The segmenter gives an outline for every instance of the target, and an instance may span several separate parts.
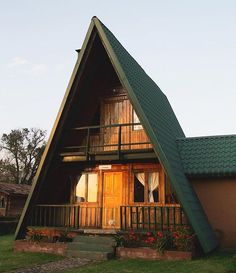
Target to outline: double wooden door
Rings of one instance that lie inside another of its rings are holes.
[[[103,228],[120,228],[120,207],[122,204],[122,172],[104,172],[103,177]]]

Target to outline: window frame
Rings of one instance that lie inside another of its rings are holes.
[[[131,203],[133,203],[135,205],[140,205],[138,204],[147,205],[158,205],[162,204],[161,200],[163,199],[161,195],[162,195],[162,193],[161,188],[163,183],[162,182],[161,173],[159,169],[159,168],[157,169],[143,169],[133,170],[132,173],[132,196]],[[159,181],[158,198],[158,202],[151,202],[147,201],[149,200],[148,178],[148,174],[155,172],[159,173]],[[134,199],[134,187],[135,177],[135,173],[144,173],[145,177],[144,194],[144,202],[135,202]]]
[[[80,176],[76,185],[75,191],[76,203],[83,204],[96,204],[98,203],[99,195],[98,196],[99,192],[99,173],[95,171],[91,171],[93,172],[82,172]],[[97,188],[96,201],[87,201],[88,199],[89,180],[88,178],[90,174],[96,174],[97,176]],[[79,201],[81,202],[77,201],[76,189],[80,179],[83,176],[81,175],[85,175],[85,184],[88,184],[86,185],[85,186],[85,201]]]

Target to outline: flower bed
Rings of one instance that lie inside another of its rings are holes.
[[[116,250],[116,256],[119,258],[129,258],[134,259],[139,258],[153,260],[191,260],[192,258],[192,252],[182,251],[172,250],[174,251],[168,251],[166,250],[161,253],[160,253],[154,249],[146,247],[131,248],[123,247],[117,247]]]
[[[43,242],[32,242],[25,240],[16,240],[14,244],[14,251],[19,252],[35,252],[50,253],[60,255],[64,255],[67,248],[67,244],[65,243],[59,242],[55,243]]]
[[[186,226],[181,226],[174,229],[169,228],[163,231],[153,231],[145,233],[140,233],[132,231],[128,233],[123,234],[119,234],[115,237],[117,245],[117,257],[124,258],[124,257],[131,258],[157,259],[178,260],[187,260],[192,259],[192,254],[194,249],[195,237],[190,227]]]
[[[14,247],[14,251],[33,252],[53,253],[54,254],[64,255],[67,248],[67,246],[66,242],[71,242],[76,235],[76,233],[65,230],[48,229],[44,228],[38,229],[32,228],[28,228],[28,230],[26,234],[26,239],[24,240],[19,240],[15,241]]]
[[[26,240],[32,242],[47,242],[51,243],[60,242],[69,242],[73,241],[73,239],[77,234],[78,233],[68,231],[67,229],[63,230],[52,229],[48,228],[28,228],[27,231],[26,236]]]

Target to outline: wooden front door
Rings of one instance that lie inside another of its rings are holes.
[[[120,228],[120,207],[122,200],[122,172],[104,172],[103,179],[103,228]]]

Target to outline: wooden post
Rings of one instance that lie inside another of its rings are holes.
[[[121,155],[121,145],[122,137],[121,139],[122,135],[121,133],[122,129],[122,128],[121,124],[118,128],[118,158],[120,161]]]
[[[154,207],[154,227],[155,231],[157,228],[157,224],[156,211],[156,207]]]
[[[163,230],[163,209],[164,208],[160,207],[160,226],[161,224],[160,229]]]
[[[144,212],[145,214],[144,207],[142,207],[142,226],[144,231],[145,227],[145,217]]]
[[[169,229],[170,224],[170,220],[169,207],[166,207],[167,217],[167,226]]]
[[[126,218],[127,217],[126,210],[126,205],[124,208],[124,227],[125,231],[127,227]]]
[[[138,208],[136,205],[135,209],[136,213],[136,227],[138,231],[139,228],[139,221],[138,212]]]
[[[129,209],[130,213],[130,226],[132,230],[133,227],[133,221],[132,217],[133,219],[132,214],[132,206],[128,207],[131,209]]]
[[[174,206],[173,208],[173,223],[174,229],[176,226],[176,210]]]
[[[151,209],[149,205],[148,208],[148,227],[150,231],[151,227],[151,222],[150,224],[151,218],[151,216],[150,213],[151,215],[150,211],[151,213],[150,209]]]
[[[120,206],[120,228],[122,231],[123,227],[123,219],[122,210],[122,206]]]
[[[182,208],[180,206],[179,210],[180,214],[180,225],[183,225],[182,216]]]
[[[87,136],[86,151],[86,159],[88,162],[89,158],[89,154],[90,146],[89,148],[90,144],[90,128],[88,128],[87,131]]]

